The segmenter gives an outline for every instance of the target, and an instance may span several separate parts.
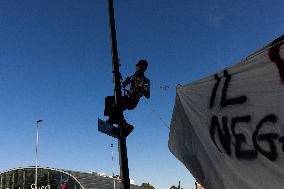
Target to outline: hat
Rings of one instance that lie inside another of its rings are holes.
[[[143,60],[139,60],[139,61],[136,65],[136,67],[140,67],[145,70],[146,70],[148,66],[148,62],[147,61],[142,59]]]

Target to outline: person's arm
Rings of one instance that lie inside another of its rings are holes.
[[[143,86],[144,90],[144,96],[149,99],[150,97],[150,81],[149,81]]]
[[[145,84],[144,82],[143,86],[141,86],[139,91],[141,95],[142,93],[146,98],[150,98],[150,80],[146,79]]]
[[[130,84],[131,78],[132,77],[128,77],[125,79],[126,80],[122,82],[122,87],[124,88],[128,85]]]

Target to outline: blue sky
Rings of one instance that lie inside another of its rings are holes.
[[[111,57],[108,22],[107,1],[101,0],[37,0],[1,0],[0,5],[0,143],[0,171],[20,166],[35,165],[35,136],[36,120],[43,119],[40,129],[39,144],[39,165],[73,170],[105,172],[111,176],[111,143],[118,144],[115,140],[97,131],[97,117],[103,118],[104,97],[113,93],[111,66]],[[194,188],[194,179],[189,172],[169,151],[167,146],[169,130],[163,122],[169,125],[175,97],[175,86],[180,83],[187,83],[199,79],[240,61],[248,55],[283,34],[284,24],[283,0],[266,1],[262,0],[242,1],[221,0],[213,1],[182,0],[178,1],[170,0],[129,0],[125,1],[115,0],[115,11],[119,58],[122,64],[121,71],[124,78],[134,72],[136,62],[140,59],[148,59],[149,65],[146,75],[151,79],[151,99],[146,102],[142,98],[138,108],[125,114],[128,121],[136,127],[128,139],[128,154],[130,174],[139,185],[143,182],[149,182],[157,188],[166,189],[180,181],[184,189]],[[118,154],[115,150],[115,173],[119,175]],[[159,88],[165,84],[171,87],[165,91]]]

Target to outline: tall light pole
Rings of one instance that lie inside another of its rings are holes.
[[[114,172],[114,157],[113,144],[111,144],[112,152],[112,173],[114,185],[114,189],[115,189],[115,180],[114,175],[115,177]]]
[[[35,189],[37,189],[37,181],[38,173],[37,175],[38,163],[38,131],[39,123],[43,121],[44,120],[37,120],[36,125],[36,160],[35,175]]]
[[[119,151],[120,176],[121,180],[121,189],[130,189],[130,184],[129,173],[127,153],[126,138],[132,131],[134,127],[131,125],[125,122],[122,105],[121,76],[119,69],[120,64],[119,63],[117,48],[116,34],[114,13],[113,0],[108,0],[109,19],[110,31],[111,44],[112,60],[112,68],[114,87],[115,107],[116,120],[117,122],[115,126],[104,121],[98,118],[98,130],[101,132],[118,139],[119,143],[118,145]]]
[[[117,47],[117,45],[115,23],[114,13],[113,0],[108,0],[109,18],[110,32],[112,55],[112,64],[113,72],[114,92],[115,102],[116,108],[117,106],[119,110],[118,113],[121,120],[124,120],[123,109],[122,111],[121,104],[121,99],[122,95],[121,88],[121,75],[119,69],[120,64],[119,63]],[[120,123],[119,125],[118,123],[118,128],[120,129],[119,146],[119,155],[120,169],[121,185],[121,189],[130,189],[129,171],[128,164],[127,152],[126,141],[126,136],[123,136],[123,129],[127,126]]]

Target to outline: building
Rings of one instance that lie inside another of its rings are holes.
[[[38,185],[37,189],[115,189],[119,189],[121,182],[119,178],[114,178],[107,176],[101,176],[97,173],[89,173],[74,171],[57,169],[53,168],[45,167],[47,168],[38,167]],[[27,167],[23,168],[17,168],[8,170],[0,173],[0,189],[36,189],[35,184],[35,167]],[[131,184],[131,189],[141,189],[139,186]]]

